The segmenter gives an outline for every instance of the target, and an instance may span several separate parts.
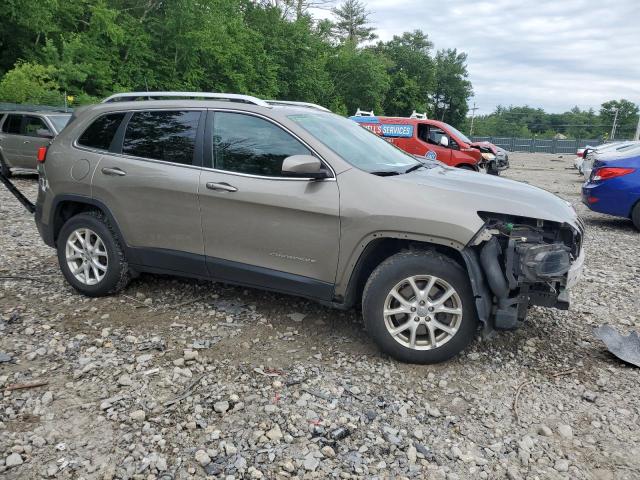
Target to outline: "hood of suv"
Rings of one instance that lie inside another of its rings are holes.
[[[427,169],[420,169],[407,174],[387,178],[393,181],[407,182],[427,187],[434,193],[438,192],[453,202],[460,202],[465,204],[476,211],[492,212],[553,221],[561,223],[565,222],[575,226],[577,222],[577,215],[573,207],[567,202],[553,194],[542,189],[520,182],[490,175],[486,175],[454,168],[442,167],[436,167]]]

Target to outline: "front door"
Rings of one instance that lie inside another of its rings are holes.
[[[207,276],[197,192],[200,173],[200,153],[196,147],[196,135],[202,111],[193,110],[149,110],[129,114],[120,128],[117,138],[124,132],[120,145],[112,146],[102,157],[95,173],[92,187],[93,197],[108,206],[115,219],[134,258],[129,261],[148,267],[202,276]]]
[[[451,160],[451,148],[440,145],[440,140],[442,136],[448,136],[445,131],[438,127],[424,123],[418,125],[418,136],[421,143],[421,151],[417,152],[420,155],[426,158],[440,161],[444,163],[450,164]]]
[[[50,128],[46,125],[43,119],[39,117],[25,114],[22,125],[22,130],[20,139],[21,143],[18,159],[19,165],[15,165],[22,168],[35,169],[37,166],[37,153],[39,148],[49,144],[54,135]]]
[[[266,118],[245,113],[217,111],[208,126],[205,141],[207,152],[214,162],[213,169],[204,168],[200,181],[199,194],[207,262],[211,275],[218,279],[326,300],[332,297],[338,258],[339,234],[339,197],[337,183],[334,178],[317,181],[282,176],[282,161],[290,155],[312,154],[311,150],[286,130]]]

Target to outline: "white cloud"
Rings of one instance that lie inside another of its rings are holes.
[[[468,68],[480,113],[489,113],[499,104],[530,105],[554,112],[565,111],[576,105],[597,110],[602,102],[614,98],[625,98],[640,104],[640,0],[621,0],[609,3],[593,0],[540,0],[527,2],[511,0],[476,1],[472,0],[441,1],[429,0],[369,0],[366,5],[372,12],[371,19],[381,39],[387,40],[406,31],[420,29],[429,35],[436,48],[455,48],[468,54]]]

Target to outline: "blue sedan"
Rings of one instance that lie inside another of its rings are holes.
[[[595,160],[589,180],[582,186],[582,202],[594,211],[620,217],[631,218],[636,228],[640,230],[640,156],[634,156],[629,158],[612,160]]]

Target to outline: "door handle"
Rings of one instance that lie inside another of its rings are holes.
[[[26,140],[22,143],[25,144],[29,144],[32,143],[28,140]]]
[[[118,168],[106,168],[106,167],[101,169],[101,171],[104,175],[115,176],[125,176],[126,172]]]
[[[211,190],[218,191],[235,192],[239,189],[225,182],[215,183],[217,182],[209,182],[207,183],[206,184],[206,188]]]

